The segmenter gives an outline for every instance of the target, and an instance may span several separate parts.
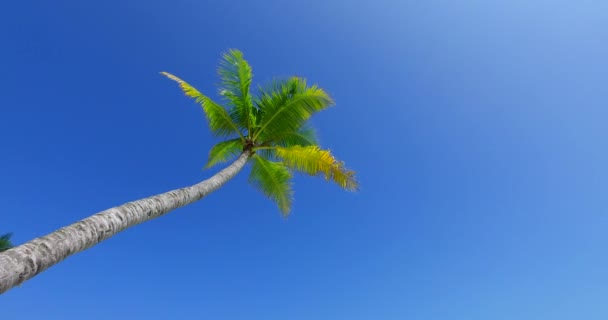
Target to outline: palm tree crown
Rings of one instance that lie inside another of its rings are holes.
[[[220,105],[183,80],[166,72],[162,74],[177,82],[186,95],[193,98],[202,106],[211,130],[214,135],[228,139],[217,144],[211,148],[206,168],[232,159],[243,152],[248,152],[252,155],[248,160],[252,165],[249,181],[271,199],[275,201],[283,214],[287,215],[290,211],[293,195],[291,180],[293,171],[298,171],[313,176],[323,175],[327,180],[332,180],[342,188],[351,191],[357,190],[358,185],[353,172],[344,167],[344,163],[336,160],[330,152],[319,147],[314,129],[307,124],[307,120],[315,113],[333,105],[333,101],[325,91],[315,85],[309,86],[304,78],[292,77],[260,88],[255,95],[251,93],[252,69],[239,50],[229,50],[224,56],[217,71],[221,79],[219,92],[225,102],[225,106]]]

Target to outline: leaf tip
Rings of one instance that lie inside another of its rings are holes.
[[[170,73],[163,71],[159,73],[165,76],[170,79],[179,83],[179,84],[183,84],[181,83],[185,82],[176,76]]]

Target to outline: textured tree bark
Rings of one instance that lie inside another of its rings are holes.
[[[210,178],[192,186],[171,191],[125,204],[100,212],[80,221],[60,229],[45,236],[34,239],[24,244],[0,253],[0,294],[20,284],[59,262],[71,255],[87,249],[108,238],[130,227],[163,215],[174,209],[193,203],[219,188],[238,173],[244,166],[250,156],[250,152],[246,151],[233,163]]]

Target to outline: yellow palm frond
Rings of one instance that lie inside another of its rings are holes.
[[[331,155],[330,151],[321,149],[317,146],[293,146],[289,147],[273,147],[277,158],[281,159],[284,164],[289,168],[303,172],[313,176],[323,174],[327,180],[332,180],[342,188],[350,191],[354,191],[358,189],[358,184],[355,178],[355,172],[349,170],[344,167],[344,163],[337,160]]]
[[[201,105],[208,120],[211,131],[218,136],[229,136],[237,133],[243,141],[244,139],[238,127],[233,122],[229,114],[224,107],[216,103],[211,99],[201,93],[195,88],[186,82],[176,76],[166,72],[161,72],[161,74],[178,83],[186,95],[195,99],[195,101]]]

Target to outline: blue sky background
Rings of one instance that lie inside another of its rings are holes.
[[[200,171],[213,142],[200,109],[158,72],[170,71],[215,96],[216,68],[222,51],[239,47],[254,68],[254,83],[263,83],[277,76],[301,75],[320,85],[333,95],[338,105],[314,118],[322,143],[358,172],[362,188],[358,194],[346,193],[320,179],[297,177],[293,215],[283,220],[273,203],[247,184],[247,172],[200,202],[129,230],[50,269],[0,298],[1,315],[13,319],[602,319],[608,318],[607,147],[608,1],[320,1],[64,1],[7,1],[0,12],[1,67],[0,168],[2,203],[0,232],[14,231],[14,241],[20,244],[108,207],[194,183],[213,174],[216,170]]]

